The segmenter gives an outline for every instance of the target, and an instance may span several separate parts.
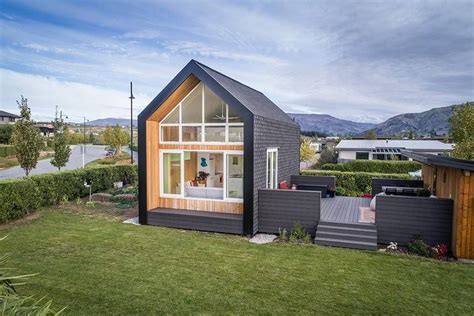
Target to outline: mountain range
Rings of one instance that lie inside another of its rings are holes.
[[[377,124],[364,122],[356,122],[337,118],[327,114],[303,114],[289,113],[287,114],[300,124],[302,131],[313,131],[327,134],[328,135],[360,135],[372,128],[379,136],[399,135],[412,131],[420,135],[434,132],[438,135],[443,135],[447,134],[449,128],[448,121],[452,114],[454,108],[460,105],[452,105],[444,107],[435,108],[419,113],[406,113],[394,116],[381,123]],[[87,125],[102,126],[113,126],[118,124],[120,126],[130,126],[130,120],[118,118],[107,118],[90,121]],[[134,119],[134,126],[138,123]]]

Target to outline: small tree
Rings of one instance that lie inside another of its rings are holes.
[[[303,162],[307,162],[312,161],[315,157],[315,151],[311,146],[311,139],[307,138],[303,138],[301,143],[300,144],[300,161]]]
[[[414,138],[414,133],[412,129],[411,128],[408,135],[408,139],[414,139],[415,137]]]
[[[336,163],[337,161],[337,155],[335,151],[330,149],[323,149],[320,154],[320,157],[318,163],[320,165],[327,163]]]
[[[12,141],[15,147],[17,159],[20,165],[25,171],[26,176],[28,176],[31,170],[35,168],[40,154],[40,150],[42,147],[42,140],[38,128],[34,127],[34,123],[31,119],[31,111],[28,106],[27,99],[21,96],[21,103],[17,101],[20,111],[20,119],[16,121],[12,136]]]
[[[454,157],[463,159],[474,160],[474,102],[465,102],[467,103],[454,109],[453,114],[449,121],[450,130],[450,134],[453,139],[455,143],[453,154]]]
[[[59,170],[66,165],[69,159],[71,152],[71,147],[67,144],[66,135],[66,126],[63,119],[62,114],[58,118],[57,113],[54,123],[53,121],[54,131],[54,139],[53,141],[54,155],[50,162],[54,166]]]
[[[129,141],[130,137],[128,133],[120,128],[117,124],[116,126],[112,127],[107,127],[105,131],[104,132],[104,142],[111,147],[116,150],[116,155],[120,154],[121,152],[121,148],[126,145]]]
[[[375,140],[377,139],[377,135],[375,131],[376,130],[371,129],[367,131],[364,136],[366,137],[364,138],[371,140]]]

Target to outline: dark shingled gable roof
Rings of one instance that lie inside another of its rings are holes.
[[[251,112],[255,115],[257,115],[279,121],[296,124],[291,118],[274,103],[262,93],[223,74],[199,62],[191,60],[208,74],[226,90],[230,93],[243,105]]]
[[[10,113],[0,110],[0,116],[7,117],[19,118],[21,117],[15,114]]]
[[[406,150],[402,150],[402,154],[414,160],[428,165],[445,167],[452,168],[461,169],[470,171],[474,171],[474,161],[454,158],[450,157],[443,156],[424,153],[416,153]]]

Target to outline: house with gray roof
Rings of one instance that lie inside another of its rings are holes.
[[[411,159],[402,154],[402,150],[408,150],[415,153],[425,153],[437,155],[448,154],[453,150],[453,144],[447,144],[437,140],[391,140],[393,139],[380,140],[356,139],[358,140],[341,140],[335,148],[338,154],[338,162],[347,162],[355,160],[390,160],[394,159],[401,160],[406,160]]]
[[[16,122],[16,120],[20,118],[20,116],[1,110],[0,111],[0,124],[12,124]]]
[[[139,220],[141,224],[147,224],[218,232],[254,234],[258,229],[259,212],[258,195],[260,189],[276,189],[281,181],[290,181],[290,176],[299,173],[299,125],[261,92],[192,59],[151,102],[138,116],[139,152]]]

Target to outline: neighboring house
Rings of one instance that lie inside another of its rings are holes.
[[[465,160],[448,157],[426,154],[410,152],[403,152],[409,157],[416,161],[422,163],[422,177],[423,181],[438,198],[453,199],[452,245],[453,253],[457,258],[474,259],[474,161]],[[418,220],[422,221],[425,219],[421,218]]]
[[[453,144],[446,144],[436,140],[366,140],[341,140],[340,142],[335,148],[338,153],[338,162],[348,162],[354,160],[392,160],[394,159],[403,160],[409,159],[401,154],[401,150],[409,150],[416,153],[428,153],[438,155],[451,152],[453,148]]]
[[[40,131],[40,134],[44,137],[45,137],[49,138],[54,136],[54,128],[52,126],[40,125],[42,126],[37,126]]]
[[[338,139],[333,137],[328,137],[324,138],[319,138],[313,141],[312,140],[311,147],[315,149],[316,153],[320,153],[321,151],[326,149],[329,150],[333,150],[336,145]]]
[[[262,93],[192,59],[138,116],[139,154],[139,220],[141,224],[146,224],[220,232],[254,234],[258,231],[259,210],[258,195],[260,189],[276,189],[281,180],[290,181],[290,175],[299,174],[299,126],[276,105]]]
[[[0,124],[12,124],[16,122],[16,120],[20,118],[20,116],[10,113],[0,110]]]

